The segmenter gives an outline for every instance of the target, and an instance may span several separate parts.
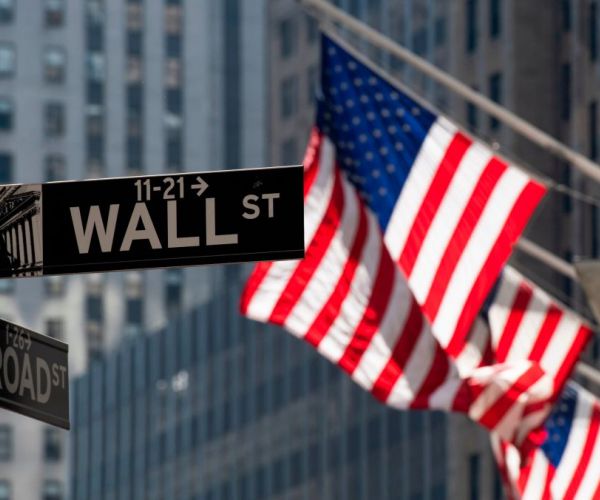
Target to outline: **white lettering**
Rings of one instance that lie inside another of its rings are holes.
[[[174,200],[167,202],[167,215],[168,237],[168,248],[173,248],[192,247],[200,245],[200,238],[197,236],[179,237],[178,234],[177,206],[177,202]]]
[[[86,223],[85,231],[83,227],[81,212],[79,207],[70,207],[71,215],[79,252],[81,254],[88,254],[94,230],[97,233],[100,244],[101,251],[105,253],[111,251],[119,208],[118,204],[110,205],[108,220],[105,227],[99,206],[95,205],[91,206]]]
[[[19,393],[20,396],[23,396],[25,389],[29,390],[32,400],[35,401],[36,400],[30,360],[29,354],[25,352],[23,359],[23,365],[20,384]]]
[[[129,251],[134,240],[146,240],[150,242],[152,249],[161,249],[162,247],[155,228],[145,203],[136,203],[129,222],[120,250],[121,251]],[[138,225],[141,220],[144,229],[137,229]]]
[[[51,387],[50,380],[51,382],[50,371],[49,366],[45,360],[41,358],[37,358],[37,375],[36,379],[37,393],[37,401],[44,404],[47,403],[50,397]],[[42,390],[42,370],[45,374],[46,386],[46,390],[44,393]]]
[[[252,202],[258,201],[259,197],[253,194],[248,194],[250,195],[245,196],[242,201],[244,208],[248,209],[253,211],[249,213],[245,212],[241,215],[246,219],[254,219],[258,217],[260,213],[260,209],[259,206]]]
[[[206,198],[206,237],[207,245],[213,245],[238,244],[238,233],[216,235],[216,220],[215,198]]]
[[[15,349],[11,346],[6,349],[4,355],[4,368],[3,372],[6,389],[12,394],[16,393],[18,389],[19,375],[19,367],[18,358]],[[14,379],[11,382],[9,379],[9,362],[12,358]]]
[[[268,218],[273,218],[274,216],[274,199],[279,199],[280,197],[280,193],[267,193],[269,194],[264,194],[262,195],[262,199],[264,199],[268,200]]]

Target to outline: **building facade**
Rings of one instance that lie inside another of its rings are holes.
[[[487,445],[487,433],[468,425],[464,417],[445,415],[439,412],[401,412],[384,407],[308,346],[282,330],[241,318],[237,311],[240,288],[232,286],[223,294],[183,316],[163,331],[125,341],[118,350],[93,363],[89,371],[73,383],[71,492],[73,499],[310,499],[314,498],[387,499],[501,498],[501,489],[493,462],[482,451]]]

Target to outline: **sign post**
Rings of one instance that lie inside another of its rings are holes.
[[[69,429],[69,391],[68,368],[68,345],[49,337],[44,336],[19,326],[0,319],[0,407],[8,409],[65,429]]]
[[[0,186],[0,277],[17,277],[221,263],[301,258],[304,254],[303,227],[303,167],[294,166],[106,179],[26,185]]]

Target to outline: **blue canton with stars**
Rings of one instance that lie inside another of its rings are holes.
[[[566,386],[559,400],[555,405],[551,414],[545,422],[545,427],[548,434],[547,438],[541,448],[552,465],[556,468],[560,462],[563,454],[565,450],[573,422],[577,403],[577,391],[572,387]]]
[[[322,72],[321,76],[322,98],[319,103],[317,125],[335,144],[339,163],[362,198],[376,215],[383,232],[387,228],[393,209],[401,192],[418,153],[429,131],[437,116],[419,104],[357,60],[324,34],[322,40]]]

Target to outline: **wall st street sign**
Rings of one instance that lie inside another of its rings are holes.
[[[293,166],[93,180],[26,185],[0,186],[0,277],[16,277],[220,263],[301,258],[304,254],[303,227],[303,170],[301,166]]]
[[[44,336],[19,326],[0,319],[0,407],[5,408],[66,429],[70,428],[69,419],[68,350],[67,345],[52,338]]]

